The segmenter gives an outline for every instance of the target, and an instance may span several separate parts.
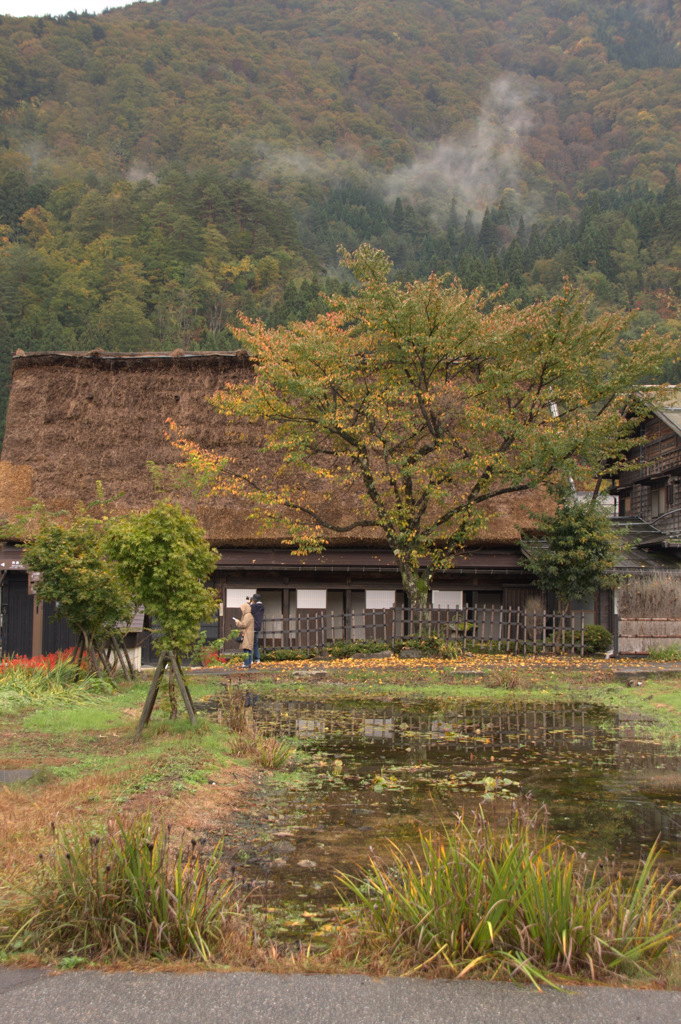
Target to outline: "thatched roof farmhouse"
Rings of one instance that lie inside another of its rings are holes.
[[[74,508],[95,498],[99,481],[114,512],[145,508],[160,496],[148,465],[173,466],[179,457],[166,436],[168,418],[176,422],[192,440],[221,454],[250,458],[257,449],[257,439],[244,439],[242,427],[230,423],[206,402],[227,380],[248,383],[253,371],[246,352],[127,354],[98,352],[57,353],[16,354],[12,366],[12,383],[0,469],[0,532],[6,541],[2,559],[5,571],[3,649],[29,653],[52,647],[60,641],[50,617],[43,617],[41,637],[36,633],[35,610],[21,562],[21,532],[14,524],[15,516],[38,501],[55,510]],[[232,496],[204,497],[177,490],[172,499],[195,512],[221,556],[214,582],[222,595],[224,623],[246,594],[261,590],[269,617],[288,619],[306,609],[326,608],[340,614],[403,606],[395,560],[377,532],[366,530],[331,538],[326,554],[301,559],[290,554],[282,536],[262,533],[244,505]],[[519,568],[520,530],[531,525],[530,513],[541,507],[542,499],[536,493],[497,499],[487,530],[436,584],[432,602],[446,607],[458,601],[520,606],[534,593],[527,575]],[[334,506],[339,517],[352,514],[352,495],[325,494],[319,499]],[[221,621],[213,628],[227,631]]]
[[[43,353],[15,356],[12,365],[12,382],[5,437],[0,460],[0,521],[11,524],[12,515],[38,501],[59,510],[94,500],[99,480],[115,512],[148,507],[159,495],[148,465],[173,466],[180,457],[166,437],[168,419],[172,419],[193,441],[216,452],[246,460],[257,450],[257,438],[249,437],[213,409],[206,400],[228,380],[247,383],[253,371],[245,352],[170,354],[114,354],[98,353]],[[221,548],[264,547],[281,543],[282,536],[263,535],[244,504],[226,495],[212,500],[177,490],[173,498],[197,514],[213,544]],[[492,518],[480,544],[488,547],[517,544],[521,528],[531,526],[529,513],[538,507],[537,495],[498,499]],[[352,546],[385,547],[377,533],[356,530],[351,539]],[[354,514],[347,496],[334,494],[332,503],[338,517]],[[329,537],[332,546],[349,543]]]

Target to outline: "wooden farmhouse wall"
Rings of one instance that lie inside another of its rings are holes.
[[[646,654],[652,649],[669,647],[675,645],[681,645],[681,620],[675,619],[653,618],[640,619],[628,618],[619,618],[618,623],[618,653],[623,655],[640,654]]]
[[[675,532],[681,529],[681,436],[658,417],[652,417],[642,426],[640,447],[631,451],[631,470],[620,473],[618,490],[620,505],[620,514],[637,517],[657,525],[666,532]]]

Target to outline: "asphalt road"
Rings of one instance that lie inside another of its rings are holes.
[[[0,1024],[678,1024],[681,1020],[681,992],[652,992],[600,987],[537,992],[529,986],[475,981],[424,981],[413,979],[374,980],[360,975],[276,975],[260,973],[151,973],[75,971],[51,975],[43,970],[0,969]]]

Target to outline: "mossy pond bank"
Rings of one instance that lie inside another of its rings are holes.
[[[488,819],[506,821],[516,799],[527,800],[532,808],[546,805],[549,825],[590,858],[614,857],[632,866],[660,835],[665,845],[665,862],[671,875],[681,875],[681,749],[678,742],[664,743],[646,731],[645,719],[589,703],[472,700],[440,701],[282,700],[252,696],[254,723],[266,733],[294,738],[301,744],[305,770],[292,773],[284,797],[265,821],[255,808],[250,830],[248,811],[234,824],[250,839],[227,842],[226,850],[246,876],[269,879],[268,899],[277,908],[277,933],[293,939],[322,932],[336,900],[334,879],[338,870],[357,875],[373,855],[389,854],[391,841],[402,847],[415,842],[419,831],[448,826],[462,810],[471,810],[482,802]]]

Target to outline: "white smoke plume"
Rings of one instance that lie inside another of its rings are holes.
[[[443,220],[449,212],[452,198],[456,200],[459,212],[470,210],[481,215],[485,208],[499,199],[504,190],[515,186],[523,139],[532,126],[533,118],[529,105],[530,91],[525,85],[507,76],[493,82],[474,130],[464,137],[443,139],[427,152],[423,152],[411,165],[397,169],[385,178],[384,195],[389,202],[400,196],[417,205],[425,205],[435,220]]]
[[[130,165],[125,177],[128,182],[135,183],[145,180],[149,181],[153,184],[157,184],[158,180],[157,175],[146,164],[133,160]]]

